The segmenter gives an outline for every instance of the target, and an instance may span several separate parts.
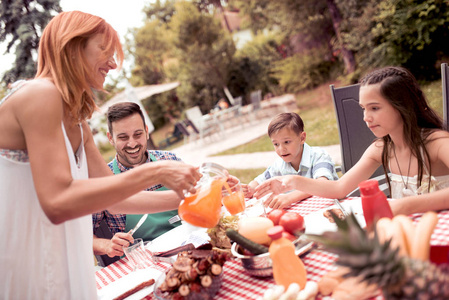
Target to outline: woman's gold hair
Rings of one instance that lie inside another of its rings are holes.
[[[44,30],[39,44],[37,72],[35,77],[48,77],[52,78],[63,99],[65,108],[76,123],[89,118],[97,107],[94,100],[94,93],[91,86],[95,81],[94,73],[91,66],[88,63],[83,51],[86,45],[88,40],[97,34],[103,34],[104,39],[103,50],[104,58],[109,58],[115,54],[118,65],[121,66],[124,56],[120,41],[117,33],[103,18],[79,11],[72,11],[70,12],[64,12],[59,14],[51,20]]]

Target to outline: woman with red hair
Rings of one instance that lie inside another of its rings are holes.
[[[184,190],[195,191],[194,187],[200,176],[195,167],[175,161],[162,161],[137,167],[132,171],[113,176],[94,143],[90,129],[86,122],[96,108],[93,90],[101,90],[107,73],[117,67],[116,58],[120,65],[124,56],[116,31],[100,17],[77,11],[62,13],[53,18],[43,32],[39,46],[38,67],[36,77],[17,86],[0,103],[0,204],[0,239],[4,244],[0,261],[0,299],[96,299],[96,293],[93,266],[91,213],[107,209],[112,213],[153,213],[177,208]],[[161,192],[142,192],[146,187],[160,183],[173,191]]]

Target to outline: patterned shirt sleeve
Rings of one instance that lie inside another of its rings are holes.
[[[317,179],[315,178],[324,177],[330,180],[337,180],[338,176],[335,170],[335,166],[333,161],[329,154],[321,148],[313,147],[314,148],[311,171],[312,173],[312,178]]]

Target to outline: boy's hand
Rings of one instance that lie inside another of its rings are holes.
[[[271,195],[264,203],[265,206],[274,209],[282,209],[289,206],[293,203],[296,202],[296,198],[292,197],[292,193],[289,193],[285,194],[280,194],[276,196]]]
[[[249,185],[247,184],[241,184],[244,195],[244,197],[249,199],[253,198],[253,196],[255,191],[256,190]]]

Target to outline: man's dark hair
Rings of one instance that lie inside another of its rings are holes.
[[[109,133],[113,135],[112,128],[112,123],[137,113],[141,116],[144,126],[145,128],[145,121],[143,113],[139,105],[133,102],[123,102],[112,105],[108,109],[107,116],[107,120]]]

